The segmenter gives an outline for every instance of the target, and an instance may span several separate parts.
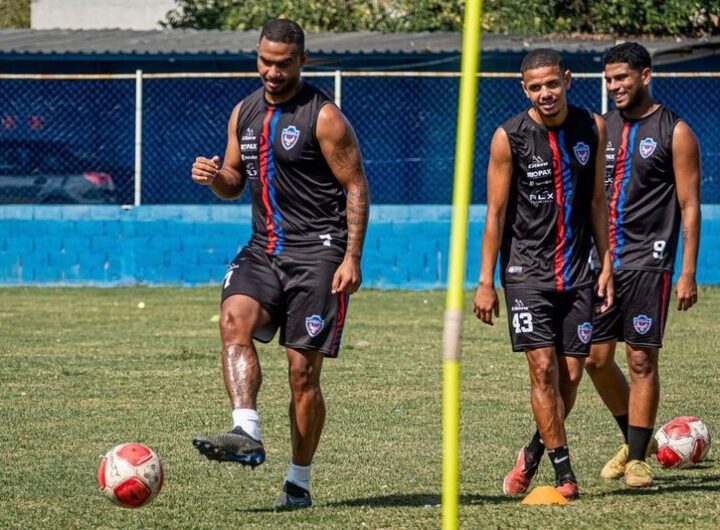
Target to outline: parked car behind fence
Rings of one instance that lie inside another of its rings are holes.
[[[114,204],[118,202],[118,188],[115,177],[99,162],[78,155],[76,150],[70,145],[57,140],[35,139],[2,139],[0,143],[0,204]]]

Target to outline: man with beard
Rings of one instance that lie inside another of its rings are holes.
[[[613,292],[608,237],[608,221],[603,182],[605,126],[600,116],[566,103],[566,92],[572,79],[559,54],[553,50],[539,49],[527,54],[521,64],[522,88],[533,106],[499,126],[492,138],[487,176],[487,214],[482,246],[481,274],[474,302],[474,313],[486,324],[493,325],[493,315],[499,316],[499,302],[494,287],[494,275],[498,251],[501,255],[501,276],[507,307],[509,328],[513,350],[526,353],[531,383],[531,404],[537,428],[531,442],[520,450],[515,466],[504,479],[503,489],[506,494],[518,494],[526,491],[546,448],[554,469],[556,488],[566,499],[578,498],[579,490],[570,462],[564,419],[573,405],[592,337],[593,279],[588,260],[593,237],[603,264],[598,280],[597,295],[604,298],[603,310],[612,304]]]
[[[601,476],[608,479],[624,478],[627,486],[636,488],[649,487],[653,482],[652,473],[645,459],[653,434],[659,399],[658,354],[662,346],[681,219],[683,238],[682,264],[676,287],[677,310],[687,310],[697,302],[696,270],[700,224],[700,160],[698,143],[690,127],[669,109],[653,99],[650,93],[651,59],[647,49],[631,41],[614,47],[604,55],[604,73],[608,91],[617,107],[604,116],[608,132],[606,152],[606,183],[610,225],[610,243],[616,292],[616,305],[596,319],[590,356],[586,364],[586,369],[601,397],[615,418],[623,434],[624,442],[617,453],[603,468]],[[630,377],[630,386],[614,359],[617,341],[624,341]]]
[[[289,409],[292,456],[275,509],[283,510],[310,507],[310,469],[325,421],[325,404],[319,383],[323,359],[338,354],[349,298],[361,285],[361,256],[368,218],[369,195],[358,143],[353,129],[338,108],[327,97],[301,79],[301,69],[306,59],[303,30],[291,20],[269,20],[259,35],[257,66],[264,85],[239,103],[230,114],[224,163],[218,158],[197,157],[191,171],[193,181],[209,187],[218,197],[231,200],[240,196],[247,180],[251,187],[253,235],[231,264],[223,281],[220,327],[224,381],[232,407],[233,430],[224,434],[194,437],[193,444],[207,459],[236,462],[254,467],[265,461],[257,403],[262,378],[260,364],[252,339],[269,342],[279,327],[281,344],[286,347],[291,398]]]

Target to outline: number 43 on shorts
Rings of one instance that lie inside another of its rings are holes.
[[[516,334],[529,332],[533,332],[532,314],[528,312],[522,312],[518,313],[514,313],[512,319],[512,324],[514,328]]]

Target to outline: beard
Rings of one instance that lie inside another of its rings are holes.
[[[641,92],[637,92],[633,94],[627,93],[626,100],[624,104],[620,105],[615,101],[616,108],[623,111],[631,111],[638,107],[642,102],[643,98]]]
[[[268,80],[264,78],[264,88],[266,92],[274,96],[282,96],[292,92],[295,88],[299,82],[299,79],[286,79],[278,83],[277,86],[272,87],[268,85]]]

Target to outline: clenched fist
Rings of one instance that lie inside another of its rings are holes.
[[[191,175],[193,181],[198,184],[207,186],[211,185],[218,174],[222,166],[220,157],[216,155],[210,159],[200,156],[196,158],[192,166]]]

